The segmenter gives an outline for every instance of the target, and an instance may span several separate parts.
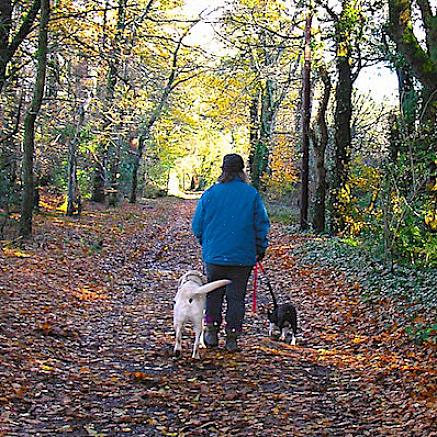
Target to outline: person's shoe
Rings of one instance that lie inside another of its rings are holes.
[[[234,331],[227,331],[227,333],[225,343],[225,349],[229,352],[236,352],[238,348],[237,344],[237,340],[238,334]]]
[[[209,348],[214,348],[218,346],[218,335],[219,327],[215,325],[206,325],[204,329],[204,342],[206,347]]]

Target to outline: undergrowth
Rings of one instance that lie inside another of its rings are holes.
[[[354,240],[335,238],[317,238],[306,242],[300,247],[292,249],[299,263],[305,264],[316,264],[345,272],[350,281],[356,281],[361,284],[362,296],[363,300],[376,304],[381,298],[386,297],[392,298],[405,319],[405,330],[416,342],[430,341],[437,344],[437,324],[425,321],[421,316],[425,314],[427,320],[437,320],[437,269],[422,269],[414,268],[403,265],[395,265],[393,270],[385,268],[381,260],[373,258]]]

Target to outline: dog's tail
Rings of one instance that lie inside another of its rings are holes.
[[[225,279],[223,280],[219,280],[208,283],[192,291],[192,294],[205,294],[218,288],[224,287],[225,286],[231,283],[232,281]]]

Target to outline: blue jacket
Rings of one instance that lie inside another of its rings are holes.
[[[207,263],[219,265],[246,266],[252,266],[256,264],[256,255],[265,251],[268,245],[267,235],[270,225],[266,210],[259,194],[256,189],[239,179],[228,182],[216,184],[204,192],[198,203],[192,222],[193,233],[202,245],[202,259]]]

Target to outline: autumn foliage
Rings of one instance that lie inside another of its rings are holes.
[[[44,199],[45,209],[36,218],[35,240],[21,247],[6,241],[2,241],[0,287],[0,429],[3,435],[182,435],[397,435],[432,435],[436,411],[436,346],[430,339],[419,345],[407,334],[405,317],[394,300],[382,296],[375,302],[363,300],[366,290],[344,270],[322,267],[316,263],[304,263],[296,251],[312,241],[313,237],[288,234],[281,225],[274,225],[265,268],[281,301],[292,301],[298,309],[300,330],[296,347],[268,338],[265,311],[271,300],[262,279],[258,292],[258,313],[248,312],[240,353],[230,355],[222,350],[201,350],[201,361],[190,360],[188,347],[180,360],[173,358],[172,306],[178,278],[189,268],[201,269],[200,250],[189,229],[195,202],[172,199],[144,202],[137,206],[127,205],[120,209],[98,209],[89,204],[81,218],[67,218],[51,207],[55,202]],[[433,322],[431,313],[416,316],[414,324]],[[191,334],[183,341],[192,342]]]

